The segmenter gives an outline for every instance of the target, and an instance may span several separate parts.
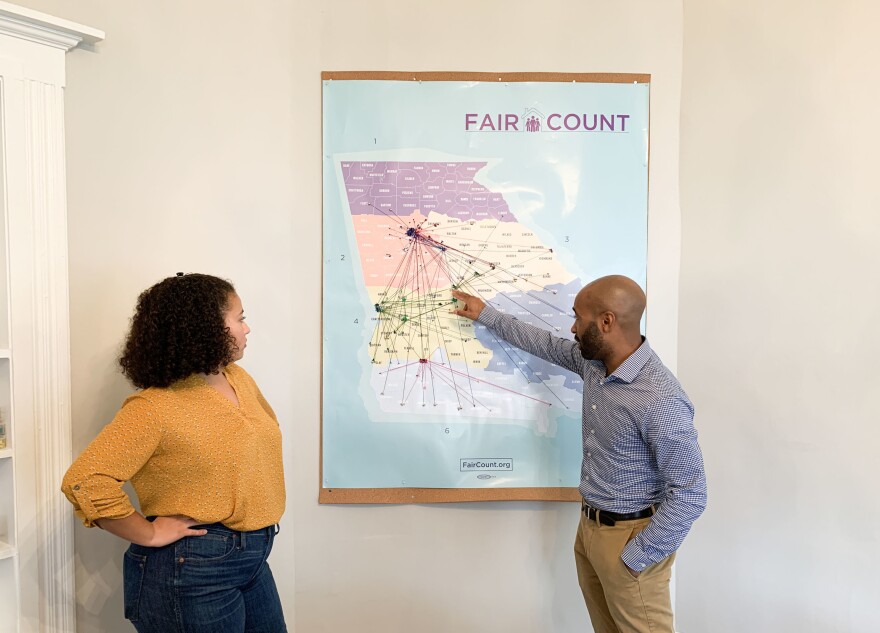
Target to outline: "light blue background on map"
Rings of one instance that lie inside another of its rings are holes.
[[[625,274],[646,286],[647,200],[648,84],[324,81],[324,137],[323,482],[324,488],[441,487],[534,487],[577,486],[581,459],[581,411],[560,411],[555,418],[557,429],[554,437],[539,436],[520,424],[470,424],[419,416],[418,421],[378,410],[368,386],[371,367],[366,344],[373,330],[373,308],[365,290],[348,205],[338,178],[339,160],[488,160],[490,164],[477,175],[477,182],[503,193],[513,215],[554,250],[561,264],[584,283],[609,273]],[[528,107],[543,113],[629,114],[625,133],[556,132],[466,132],[466,113],[513,113],[522,116]],[[492,472],[493,479],[477,479],[478,472],[459,472],[460,458],[513,458],[513,472]]]

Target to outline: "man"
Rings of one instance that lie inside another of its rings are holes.
[[[674,633],[669,584],[675,552],[706,505],[706,482],[701,453],[693,423],[693,407],[683,389],[640,334],[640,321],[646,305],[645,293],[632,279],[617,275],[599,278],[581,289],[575,300],[574,343],[497,311],[477,297],[453,290],[458,315],[479,321],[508,342],[528,352],[573,371],[583,377],[583,457],[579,490],[584,500],[574,550],[579,581],[595,633]]]

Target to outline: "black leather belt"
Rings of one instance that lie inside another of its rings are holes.
[[[642,510],[630,513],[617,513],[596,509],[583,502],[582,509],[587,519],[596,521],[600,524],[608,526],[613,526],[619,521],[624,521],[633,520],[650,517],[655,513],[655,506],[650,506]]]

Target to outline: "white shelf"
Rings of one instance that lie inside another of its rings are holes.
[[[0,459],[4,459],[13,457],[13,449],[9,447],[1,449],[0,450]]]
[[[0,359],[7,359],[11,358],[11,350],[6,348],[0,348]]]
[[[4,542],[0,541],[0,560],[14,557],[17,553],[16,548]]]

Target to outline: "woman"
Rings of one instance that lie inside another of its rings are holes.
[[[276,416],[251,377],[233,362],[242,358],[250,329],[245,322],[241,301],[230,282],[209,275],[180,273],[153,286],[140,295],[120,363],[123,373],[140,391],[129,397],[117,414],[67,471],[61,488],[86,526],[97,526],[130,542],[123,565],[125,615],[140,633],[275,633],[287,631],[274,581],[267,560],[285,504],[280,432]],[[144,515],[137,513],[122,486],[130,479]]]

